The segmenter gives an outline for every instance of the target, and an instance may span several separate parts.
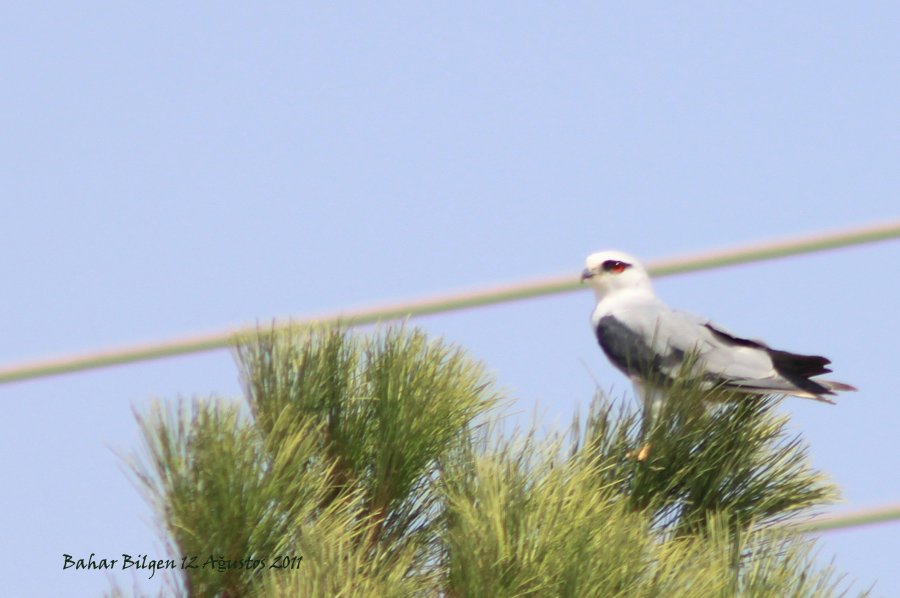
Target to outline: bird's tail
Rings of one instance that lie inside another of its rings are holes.
[[[858,389],[851,385],[840,382],[829,380],[820,379],[816,379],[815,382],[824,386],[831,391],[857,391]]]

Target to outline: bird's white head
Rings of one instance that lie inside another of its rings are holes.
[[[622,291],[653,292],[649,275],[641,264],[634,257],[619,251],[602,251],[587,256],[585,268],[581,276],[581,282],[588,281],[594,291],[598,301],[603,300],[608,295]]]

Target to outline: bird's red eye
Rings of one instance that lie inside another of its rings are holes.
[[[617,274],[624,272],[630,265],[624,262],[619,261],[615,260],[609,260],[603,263],[603,270],[607,272],[611,272]]]

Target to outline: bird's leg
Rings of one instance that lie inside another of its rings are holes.
[[[649,453],[650,447],[650,443],[645,443],[642,447],[635,458],[639,461],[645,460]]]
[[[656,423],[662,408],[664,397],[662,389],[652,386],[643,384],[643,383],[634,379],[633,383],[636,393],[641,400],[644,407],[642,422],[642,438],[645,439],[649,437]],[[650,445],[649,441],[645,441],[636,457],[639,462],[645,460],[649,453]]]
[[[645,437],[651,432],[656,423],[662,408],[663,402],[665,398],[663,390],[657,387],[645,384],[639,381],[633,381],[636,394],[640,398],[644,408],[643,415],[643,429]]]

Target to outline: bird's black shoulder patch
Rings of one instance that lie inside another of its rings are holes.
[[[640,333],[631,329],[622,322],[613,316],[605,316],[599,320],[595,331],[598,341],[605,354],[615,366],[628,375],[644,378],[661,375],[662,358],[654,352]],[[677,359],[683,358],[683,353]]]

